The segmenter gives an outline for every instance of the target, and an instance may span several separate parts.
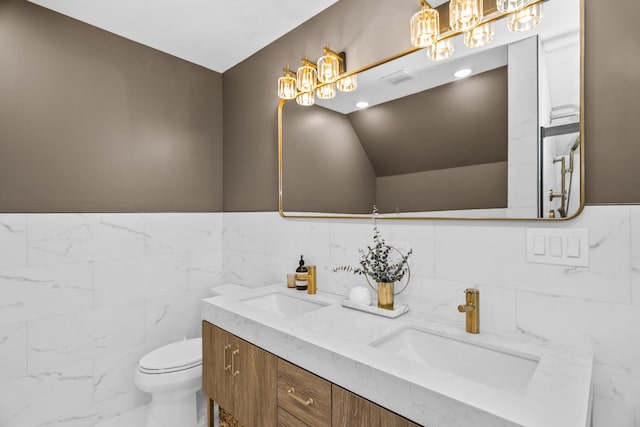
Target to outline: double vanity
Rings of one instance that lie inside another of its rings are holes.
[[[259,420],[261,426],[337,425],[426,426],[581,426],[590,424],[593,354],[521,335],[501,335],[483,331],[476,335],[465,333],[464,327],[412,312],[395,319],[389,319],[341,307],[341,296],[321,293],[310,295],[278,285],[253,289],[226,285],[218,288],[221,295],[204,300],[202,308],[204,353],[203,358],[203,385],[205,393],[242,424],[249,427]]]

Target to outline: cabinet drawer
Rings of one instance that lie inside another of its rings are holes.
[[[282,408],[278,408],[278,427],[310,427],[298,419]]]
[[[278,359],[278,406],[310,426],[331,426],[331,383],[321,378],[283,360]]]

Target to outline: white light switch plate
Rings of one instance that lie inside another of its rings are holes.
[[[527,230],[527,262],[534,263],[587,267],[589,266],[589,236],[588,229],[543,229],[533,228]],[[541,249],[542,245],[544,245],[544,250]]]

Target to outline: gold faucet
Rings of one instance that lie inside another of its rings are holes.
[[[307,291],[308,294],[316,294],[316,266],[312,265],[307,266],[308,272],[305,274],[299,274],[299,273],[295,275],[295,280],[307,281],[308,286]]]
[[[458,311],[462,313],[466,313],[466,333],[478,334],[480,327],[479,300],[479,290],[477,289],[470,288],[465,290],[466,298],[466,305],[458,305]]]

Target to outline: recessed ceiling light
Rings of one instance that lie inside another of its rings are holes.
[[[356,107],[361,108],[365,108],[369,106],[369,103],[365,101],[361,101],[357,103],[356,102]]]
[[[469,76],[472,72],[472,70],[468,68],[464,68],[466,69],[461,69],[455,72],[454,75],[457,78],[463,78]]]

